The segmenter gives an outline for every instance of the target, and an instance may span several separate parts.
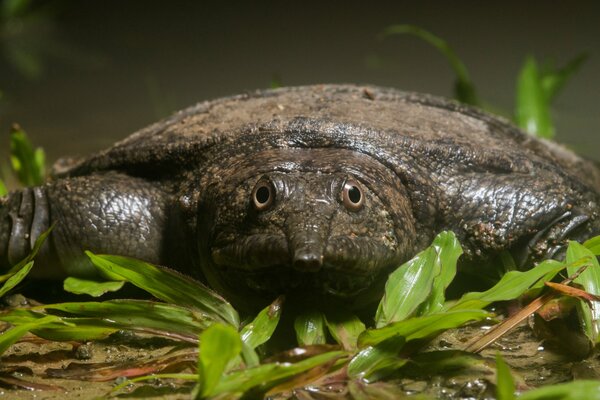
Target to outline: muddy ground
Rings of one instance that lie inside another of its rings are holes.
[[[93,364],[98,363],[140,365],[152,359],[170,354],[188,352],[193,360],[194,347],[179,348],[177,342],[159,338],[144,337],[139,335],[121,334],[103,341],[81,345],[74,343],[49,343],[30,336],[10,348],[1,359],[1,367],[4,372],[3,387],[0,391],[0,397],[16,399],[92,399],[110,395],[124,398],[188,399],[192,384],[169,380],[155,380],[129,387],[118,392],[110,392],[123,378],[111,378],[105,382],[48,377],[48,372],[65,369],[71,363]],[[400,394],[395,388],[406,394],[422,394],[441,399],[482,399],[494,397],[495,357],[499,352],[511,367],[518,388],[522,390],[539,386],[579,379],[600,378],[600,364],[598,356],[590,356],[582,360],[573,360],[574,349],[566,349],[569,356],[547,348],[547,343],[534,335],[528,323],[523,323],[481,353],[482,357],[478,359],[466,370],[458,370],[442,373],[407,372],[405,376],[381,387],[384,392],[395,391],[394,397]],[[471,339],[484,333],[490,327],[483,325],[477,325],[446,332],[429,344],[426,350],[439,350],[462,349]],[[338,382],[319,389],[315,387],[281,395],[276,398],[349,398],[346,384]],[[11,378],[33,383],[30,389],[16,388],[10,384]],[[575,339],[563,339],[572,343]],[[95,373],[103,373],[98,367]],[[14,367],[16,372],[8,374]]]

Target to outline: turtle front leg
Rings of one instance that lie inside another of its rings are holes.
[[[94,252],[123,255],[143,259],[157,264],[163,260],[167,223],[167,195],[156,182],[152,183],[140,178],[111,172],[110,173],[65,179],[11,193],[0,201],[0,271],[5,270],[28,254],[39,235],[55,223],[52,234],[38,257],[39,266],[31,272],[34,277],[46,278],[70,276],[95,276],[95,270],[82,252],[89,249]]]

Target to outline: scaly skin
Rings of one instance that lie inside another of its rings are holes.
[[[508,249],[523,266],[561,252],[569,239],[581,240],[600,233],[600,170],[559,146],[530,138],[503,120],[453,102],[429,96],[373,87],[323,85],[258,92],[199,104],[136,133],[108,149],[86,159],[56,164],[53,180],[39,188],[11,194],[0,203],[0,266],[6,267],[25,255],[36,237],[52,222],[57,224],[42,259],[39,275],[87,274],[92,269],[81,256],[81,249],[131,256],[167,265],[204,278],[220,291],[242,303],[253,297],[270,298],[282,292],[340,297],[359,302],[377,297],[388,272],[426,247],[440,230],[454,230],[466,250],[465,260],[481,260]],[[348,203],[349,189],[361,202],[359,206]],[[259,187],[266,205],[255,203]]]

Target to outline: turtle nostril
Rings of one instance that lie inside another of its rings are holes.
[[[315,252],[308,251],[301,249],[296,251],[294,255],[293,265],[294,269],[304,272],[313,272],[318,271],[321,267],[323,263],[323,256]]]

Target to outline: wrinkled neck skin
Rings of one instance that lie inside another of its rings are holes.
[[[415,225],[410,202],[400,179],[387,168],[369,156],[349,150],[311,149],[268,149],[250,158],[229,159],[221,165],[219,175],[208,174],[203,185],[204,190],[199,201],[198,242],[202,272],[210,284],[236,304],[250,302],[252,298],[270,301],[281,294],[320,301],[324,299],[342,299],[345,303],[374,301],[381,296],[384,282],[389,272],[406,260],[414,251]],[[348,187],[355,189],[349,201]],[[351,201],[362,201],[359,207]]]

